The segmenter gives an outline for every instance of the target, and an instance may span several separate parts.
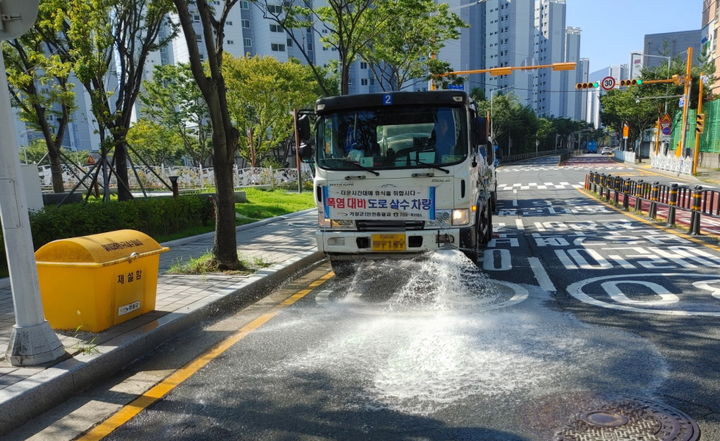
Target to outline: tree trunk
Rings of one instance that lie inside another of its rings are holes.
[[[48,155],[50,162],[52,180],[53,192],[56,193],[60,193],[64,192],[63,173],[60,154],[59,151],[59,147],[52,145],[48,144]]]
[[[118,184],[118,200],[123,201],[132,199],[133,197],[129,189],[127,152],[127,148],[124,134],[122,137],[116,136],[114,140],[114,157],[116,177]]]
[[[216,198],[215,239],[213,247],[213,253],[217,261],[218,269],[223,270],[232,270],[240,268],[237,250],[235,217],[235,208],[233,174],[233,163],[230,159],[230,152],[236,151],[238,140],[238,133],[231,125],[229,116],[220,104],[220,99],[217,86],[213,83],[208,101],[208,106],[213,129],[213,168],[216,187]]]

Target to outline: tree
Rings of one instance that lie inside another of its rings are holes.
[[[426,77],[431,68],[432,59],[430,54],[437,54],[447,41],[459,38],[460,33],[458,29],[466,26],[458,16],[450,11],[447,3],[436,3],[432,0],[396,0],[380,2],[372,13],[377,24],[368,45],[360,48],[360,54],[364,60],[368,61],[374,77],[383,90],[399,90],[410,80]]]
[[[32,128],[39,131],[42,135],[50,163],[53,191],[59,193],[64,191],[61,144],[70,120],[70,116],[75,107],[73,85],[68,80],[71,66],[55,55],[51,55],[40,34],[34,28],[16,40],[11,40],[1,45],[5,61],[12,102],[20,111],[20,117]]]
[[[250,57],[236,58],[226,55],[224,69],[229,91],[228,98],[229,109],[239,131],[244,135],[239,138],[239,150],[241,155],[250,161],[252,167],[256,166],[267,152],[292,135],[293,131],[291,110],[309,106],[317,98],[320,91],[310,68],[295,62],[281,62],[271,57]]]
[[[540,124],[535,113],[531,108],[521,105],[516,96],[511,94],[506,95],[498,94],[493,96],[491,121],[494,138],[494,142],[504,149],[506,155],[535,150],[535,141]],[[489,112],[491,108],[489,101],[479,102],[479,107],[482,112]]]
[[[227,89],[223,68],[225,34],[224,30],[228,15],[238,0],[225,0],[216,17],[214,8],[209,5],[207,0],[194,0],[193,7],[199,15],[202,35],[198,35],[195,31],[189,0],[173,0],[186,41],[192,74],[207,104],[212,127],[213,165],[216,189],[216,231],[213,249],[214,259],[218,269],[239,269],[241,265],[238,259],[235,224],[233,171],[234,158],[237,151],[239,133],[233,122],[228,108]],[[203,65],[199,44],[203,44],[207,58],[207,71]]]
[[[158,165],[167,164],[177,159],[181,151],[182,140],[179,134],[166,127],[145,119],[141,119],[134,124],[127,133],[127,142],[132,146],[134,151],[152,165]]]
[[[152,80],[144,82],[140,98],[143,105],[140,111],[155,123],[168,129],[180,137],[184,152],[197,165],[207,164],[212,154],[210,118],[207,105],[194,78],[189,64],[161,65],[155,67]]]
[[[323,47],[337,52],[338,59],[337,69],[339,73],[340,95],[346,95],[349,91],[349,68],[361,52],[372,40],[378,28],[384,26],[383,20],[391,18],[380,16],[377,11],[381,4],[388,0],[375,1],[371,0],[327,0],[327,6],[313,7],[313,0],[286,0],[281,7],[272,0],[257,0],[252,3],[261,10],[266,18],[281,26],[299,50],[312,70],[325,95],[333,94],[325,80],[327,71],[316,65],[312,56],[313,40],[317,36]]]
[[[171,7],[170,0],[78,0],[69,2],[65,0],[46,0],[40,5],[41,17],[37,26],[53,53],[58,54],[63,61],[72,64],[74,72],[90,96],[93,112],[98,124],[103,158],[113,149],[114,170],[118,181],[118,199],[123,200],[132,198],[128,184],[126,135],[130,126],[133,110],[140,88],[148,55],[169,43],[175,34],[175,29],[168,17]],[[107,90],[108,78],[117,80],[117,88],[111,83],[111,90]],[[161,29],[165,33],[160,37]]]

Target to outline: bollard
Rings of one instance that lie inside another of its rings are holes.
[[[614,187],[614,203],[616,207],[619,203],[619,194],[622,188],[623,183],[623,179],[621,177],[617,177],[615,178]]]
[[[169,176],[168,178],[170,179],[172,188],[172,192],[173,198],[177,198],[179,196],[178,181],[178,176]]]
[[[642,193],[644,185],[644,181],[640,179],[637,183],[636,187],[635,198],[635,210],[638,211],[642,211]]]
[[[659,189],[659,182],[655,181],[652,185],[649,210],[648,215],[651,219],[655,219],[657,215],[657,205]]]
[[[628,178],[624,180],[623,189],[623,208],[625,211],[629,210],[629,194],[631,186],[631,182],[633,182]]]
[[[676,209],[678,194],[678,184],[672,183],[670,191],[670,195],[668,211],[667,225],[671,227],[675,226]]]
[[[690,225],[689,234],[694,235],[700,235],[700,214],[701,196],[702,186],[696,186],[693,190],[692,197],[692,201]]]

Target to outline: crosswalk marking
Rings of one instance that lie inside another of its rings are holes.
[[[585,185],[582,181],[575,184],[570,184],[569,182],[551,183],[545,183],[541,184],[537,183],[529,183],[525,184],[521,183],[505,184],[499,183],[497,187],[498,191],[504,191],[531,190],[564,189],[581,188]]]
[[[534,171],[565,170],[569,168],[576,170],[631,170],[629,167],[621,166],[613,165],[615,166],[571,165],[565,166],[504,166],[497,169],[498,173],[507,172]]]

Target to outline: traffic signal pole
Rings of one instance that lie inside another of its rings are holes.
[[[702,133],[701,127],[698,126],[698,130],[696,130],[694,147],[693,154],[692,170],[691,172],[693,176],[697,176],[697,170],[699,157],[700,145],[700,140]],[[702,114],[703,104],[704,82],[701,77],[699,84],[698,101],[697,112],[698,118],[703,118]]]
[[[684,153],[686,144],[688,111],[689,107],[691,85],[692,81],[692,62],[693,48],[689,47],[687,51],[687,58],[684,91],[684,99],[681,134],[681,141],[680,146],[676,151],[676,157],[681,157]]]

